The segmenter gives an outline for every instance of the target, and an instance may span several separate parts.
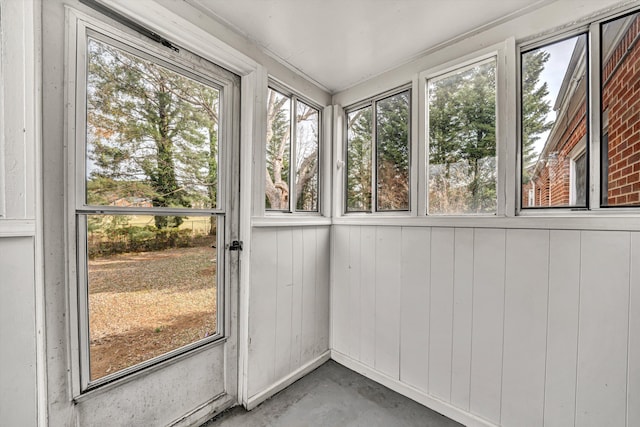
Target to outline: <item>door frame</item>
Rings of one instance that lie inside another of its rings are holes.
[[[115,2],[100,1],[125,16],[166,37],[185,49],[241,76],[240,92],[234,102],[239,105],[242,118],[239,129],[235,127],[233,140],[240,144],[233,144],[234,174],[239,177],[239,188],[231,188],[229,196],[239,208],[236,213],[228,216],[227,223],[236,231],[227,235],[227,241],[244,240],[244,252],[227,252],[225,258],[230,259],[237,270],[237,283],[227,288],[225,318],[231,332],[223,347],[231,349],[230,353],[224,352],[225,361],[230,356],[229,366],[234,368],[225,372],[224,381],[228,399],[223,404],[219,396],[186,414],[176,414],[177,418],[172,425],[191,425],[206,420],[220,405],[246,404],[246,374],[248,343],[248,293],[252,190],[253,186],[252,160],[254,141],[261,139],[263,118],[261,113],[264,103],[262,93],[266,93],[266,73],[262,66],[219,40],[206,31],[153,1]],[[67,368],[79,365],[73,359],[77,353],[69,342],[65,344],[58,339],[65,336],[68,342],[76,332],[68,326],[77,325],[77,311],[70,303],[68,296],[65,312],[72,318],[66,322],[67,326],[56,324],[62,313],[59,290],[50,290],[47,311],[54,310],[46,315],[48,328],[47,332],[48,380],[47,405],[51,422],[62,419],[77,419],[78,406],[111,388],[111,384],[91,390],[78,398],[73,384],[80,384]],[[84,16],[85,7],[74,0],[59,0],[57,7],[62,4],[65,10],[64,27],[74,26],[72,12]],[[75,252],[75,245],[68,237],[68,233],[64,233],[67,240],[64,246],[68,262]],[[67,120],[75,116],[71,99],[64,99]],[[49,261],[53,275],[45,281],[52,282],[61,273]],[[75,159],[66,158],[58,167],[68,170]],[[75,139],[65,124],[64,144]],[[69,79],[73,64],[66,64],[65,82],[73,84]],[[45,205],[58,205],[53,194],[45,198]],[[101,21],[101,16],[87,9],[87,17]],[[74,216],[65,202],[65,222]],[[58,231],[45,232],[45,237],[49,236],[54,241],[58,239]],[[64,43],[67,51],[72,44],[69,36]],[[53,149],[44,147],[44,156],[51,154]],[[51,97],[55,90],[45,90],[45,96]],[[70,275],[67,269],[65,283],[68,288]],[[58,342],[63,343],[64,351],[57,347]],[[45,166],[45,182],[49,180]],[[71,186],[66,186],[66,191],[73,191]],[[56,214],[51,221],[56,224]],[[185,359],[183,355],[175,359]],[[194,353],[187,353],[188,358]],[[47,186],[52,189],[53,183]]]

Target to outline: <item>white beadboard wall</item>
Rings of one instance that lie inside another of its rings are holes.
[[[302,227],[254,227],[252,232],[249,310],[248,390],[250,408],[256,405],[329,358],[329,282],[330,236],[329,226],[306,226]]]
[[[640,425],[640,232],[525,229],[449,228],[337,225],[333,227],[332,288],[332,356],[340,362],[468,425],[525,426],[631,427]]]

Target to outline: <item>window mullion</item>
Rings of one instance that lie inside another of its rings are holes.
[[[290,134],[289,167],[289,212],[295,212],[297,204],[296,195],[296,178],[297,140],[297,128],[296,124],[297,118],[297,98],[293,95],[290,99],[290,107],[291,111],[290,118]]]
[[[372,102],[372,142],[371,153],[372,157],[371,168],[371,212],[377,212],[378,208],[377,202],[378,196],[378,189],[377,182],[378,168],[377,159],[378,161],[377,151],[378,147],[377,134],[377,101]]]
[[[587,151],[589,170],[588,178],[589,186],[588,190],[589,201],[588,205],[591,210],[600,210],[600,159],[603,154],[601,152],[601,81],[601,64],[600,55],[601,45],[600,24],[594,23],[590,25],[588,36],[588,62],[587,66],[588,86],[588,130],[589,138],[588,143],[590,146]]]

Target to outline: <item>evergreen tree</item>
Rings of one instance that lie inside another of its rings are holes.
[[[404,92],[377,102],[376,118],[377,144],[377,204],[379,210],[398,210],[409,208],[409,100],[409,92]]]
[[[431,83],[429,94],[429,162],[430,172],[429,195],[430,211],[434,213],[475,213],[495,211],[496,201],[495,152],[496,145],[495,132],[495,63],[480,65]]]
[[[530,181],[530,169],[535,163],[539,154],[535,150],[535,143],[540,139],[540,135],[552,128],[553,122],[547,122],[547,116],[551,109],[550,103],[545,99],[549,94],[547,82],[540,83],[540,75],[551,54],[543,50],[539,50],[526,53],[522,56],[522,159],[523,185]]]
[[[350,113],[347,118],[348,122],[347,165],[347,209],[353,211],[371,211],[371,207],[372,151],[372,122],[373,116],[372,111],[372,107],[366,107]]]
[[[104,197],[111,194],[111,199],[133,197],[149,198],[154,207],[190,207],[196,204],[208,207],[215,205],[217,173],[217,113],[218,91],[137,56],[94,40],[89,41],[88,94],[87,98],[89,179],[87,197],[90,204],[108,204],[114,201]],[[155,224],[159,228],[180,226],[183,218],[171,216],[155,216]]]

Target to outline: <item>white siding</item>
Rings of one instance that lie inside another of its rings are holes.
[[[352,333],[352,304],[336,303],[333,308],[332,333],[341,347],[334,346],[337,358],[348,366],[361,371],[406,394],[470,425],[531,426],[637,426],[640,415],[640,279],[640,233],[632,232],[407,227],[335,225],[332,288],[336,294],[356,283],[362,298],[359,302],[360,334]],[[361,277],[348,267],[356,257]],[[373,365],[369,349],[373,343],[376,351]]]
[[[621,426],[625,424],[626,411],[627,368],[629,317],[630,244],[630,234],[626,232],[590,232],[582,232],[580,307],[579,317],[576,425],[583,426]]]
[[[552,231],[550,236],[549,259],[549,293],[545,393],[544,425],[550,427],[574,426],[575,418],[575,396],[576,384],[577,350],[580,280],[580,259],[581,233],[577,231]]]
[[[400,290],[398,286],[400,282],[400,245],[401,229],[392,227],[380,227],[377,231],[375,264],[368,267],[375,269],[376,277],[375,327],[375,369],[392,378],[399,379],[400,362]]]
[[[428,391],[434,396],[446,401],[450,401],[451,395],[451,370],[452,348],[453,310],[454,286],[454,229],[450,228],[432,229],[431,236],[431,262],[430,295],[429,345],[428,374],[429,384]]]
[[[426,228],[412,229],[402,228],[401,285],[401,351],[400,380],[424,392],[428,390],[429,342],[429,311],[430,305],[429,294],[431,230]]]
[[[549,240],[549,230],[508,230],[507,238],[505,288],[505,306],[502,389],[501,422],[506,425],[535,426],[543,424],[547,319]]]
[[[329,349],[329,262],[329,231],[327,226],[319,227],[278,227],[254,228],[252,233],[250,302],[249,307],[249,342],[248,389],[250,398],[268,390],[284,380],[297,370],[316,359]]]
[[[39,257],[41,238],[37,236],[39,204],[39,145],[37,129],[40,89],[37,85],[38,28],[39,12],[37,2],[25,0],[21,1],[0,0],[0,234],[0,426],[35,426],[44,420],[44,360],[42,330],[43,307],[42,268]]]
[[[0,353],[0,426],[36,426],[36,354],[34,267],[33,259],[34,241],[32,237],[0,237],[0,318],[0,341],[2,350]]]

